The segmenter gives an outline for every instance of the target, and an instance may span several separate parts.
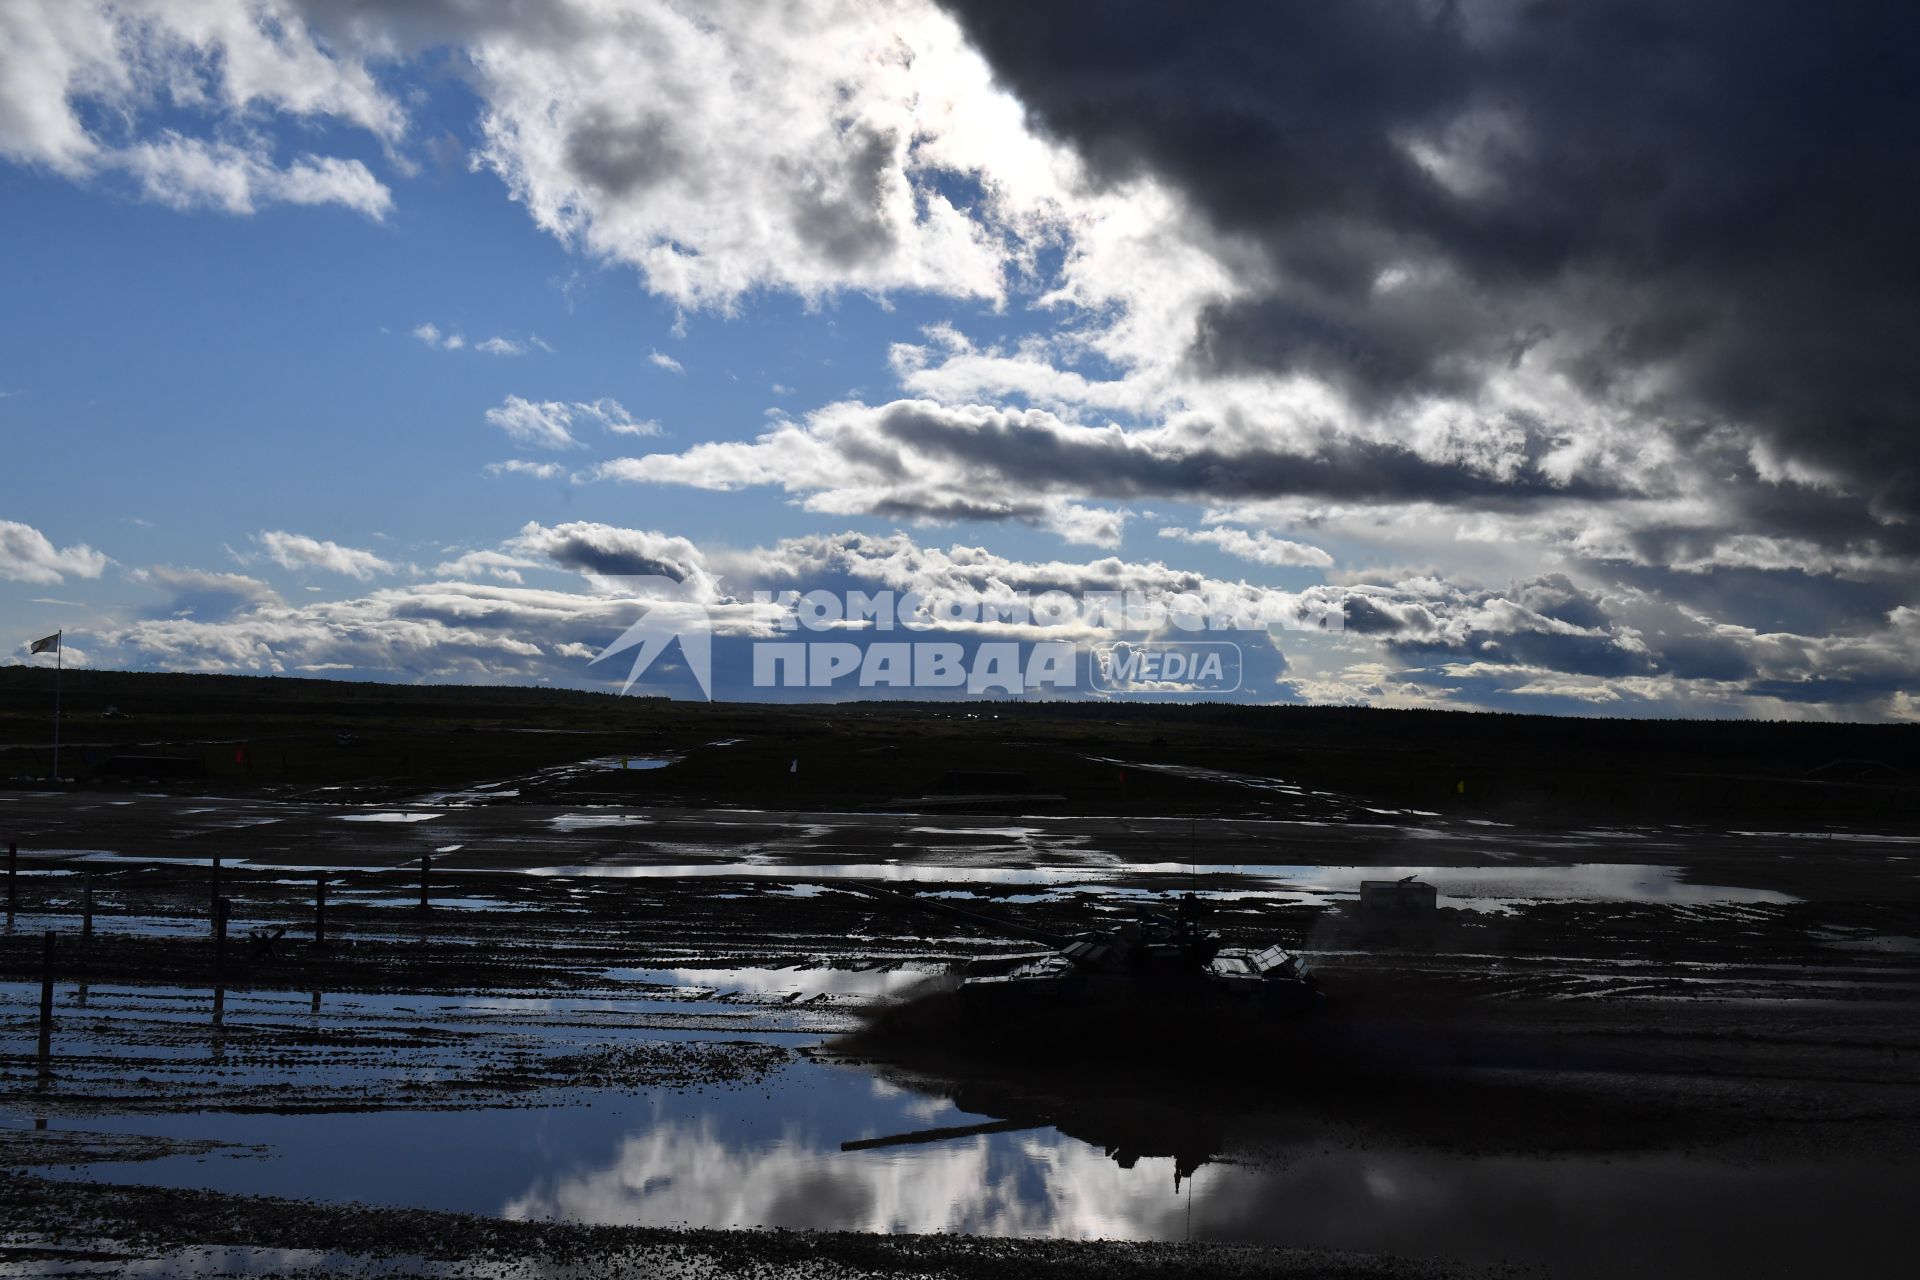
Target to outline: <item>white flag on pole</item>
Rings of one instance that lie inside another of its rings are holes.
[[[30,646],[30,656],[47,651],[59,652],[61,648],[61,633],[57,633],[35,641]]]

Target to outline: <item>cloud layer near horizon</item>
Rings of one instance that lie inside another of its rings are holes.
[[[430,580],[377,588],[358,596],[292,604],[256,577],[157,566],[132,572],[131,579],[166,596],[166,604],[127,624],[84,628],[93,661],[186,670],[617,685],[617,674],[589,669],[588,662],[653,600],[700,606],[711,619],[719,650],[719,697],[769,696],[750,684],[752,641],[791,638],[792,594],[819,591],[961,604],[959,614],[928,609],[937,626],[907,638],[1062,640],[1081,645],[1130,637],[1187,635],[1164,620],[1092,621],[1086,613],[1010,622],[1007,603],[1059,593],[1079,603],[1118,593],[1151,606],[1202,612],[1245,647],[1260,685],[1244,692],[1261,700],[1588,710],[1643,714],[1915,716],[1909,683],[1920,635],[1920,610],[1898,606],[1880,627],[1827,635],[1768,632],[1722,624],[1639,589],[1587,590],[1558,573],[1514,580],[1498,588],[1466,588],[1418,575],[1283,589],[1119,556],[1022,562],[976,546],[927,546],[902,533],[884,537],[854,532],[789,538],[761,547],[710,550],[662,532],[573,521],[552,527],[531,522],[497,549],[472,551],[435,567]],[[862,644],[903,637],[855,627],[834,635]],[[644,687],[681,691],[671,662]]]

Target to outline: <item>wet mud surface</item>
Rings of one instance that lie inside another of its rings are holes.
[[[0,796],[0,818],[22,845],[9,930],[0,939],[0,1186],[10,1272],[378,1274],[1008,1274],[1791,1274],[1856,1272],[1898,1255],[1920,1163],[1920,843],[1899,835],[1636,828],[1544,831],[1401,812],[1345,821],[650,809],[437,795],[363,803],[294,798],[15,792]],[[1085,1029],[1062,1017],[955,1033],[939,1004],[966,969],[1039,949],[949,917],[909,912],[848,890],[872,882],[1055,933],[1105,927],[1189,891],[1230,943],[1280,942],[1309,954],[1330,998],[1316,1020],[1203,1035],[1151,1016]],[[1358,910],[1359,881],[1411,874],[1440,888],[1434,919],[1395,923]],[[55,931],[54,1020],[44,1056],[37,1037],[43,935]],[[209,917],[216,895],[232,902],[226,966],[218,970]],[[326,945],[315,942],[315,880],[326,879]]]

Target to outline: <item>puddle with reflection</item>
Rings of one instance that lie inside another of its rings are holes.
[[[1093,892],[1151,897],[1157,890],[1126,887],[1125,881],[1168,877],[1247,881],[1245,889],[1202,888],[1202,896],[1245,897],[1268,893],[1297,896],[1311,902],[1355,898],[1363,881],[1416,877],[1437,887],[1442,905],[1479,910],[1500,910],[1537,901],[1631,902],[1679,905],[1777,905],[1798,902],[1797,897],[1769,889],[1692,883],[1681,867],[1610,863],[1581,863],[1553,866],[1438,867],[1434,866],[1306,866],[1172,862],[1044,867],[968,866],[862,862],[803,864],[751,860],[706,863],[609,862],[534,869],[530,874],[614,878],[704,877],[798,879],[807,881],[870,880],[905,883],[1043,886],[1052,893]]]
[[[903,964],[881,968],[849,969],[823,967],[659,968],[615,968],[603,974],[608,980],[678,988],[696,994],[722,997],[733,994],[782,999],[811,998],[823,995],[883,999],[942,983],[947,977],[946,966]]]
[[[656,820],[648,815],[617,811],[602,813],[570,813],[558,815],[548,820],[550,825],[555,831],[566,832],[632,826],[653,826]]]
[[[1235,887],[1201,886],[1196,891],[1201,898],[1232,900],[1270,896],[1290,897],[1308,903],[1332,903],[1357,897],[1362,881],[1415,877],[1437,886],[1441,905],[1474,910],[1502,910],[1542,901],[1658,903],[1680,906],[1792,904],[1802,899],[1773,889],[1692,883],[1682,867],[1620,863],[1584,863],[1538,866],[1342,866],[1116,861],[1050,866],[963,865],[895,862],[798,863],[759,857],[695,863],[616,861],[489,871],[493,874],[589,878],[721,878],[781,882],[780,891],[811,897],[833,882],[852,880],[934,885],[1035,886],[1036,893],[1008,900],[1033,901],[1060,894],[1097,893],[1118,898],[1155,898],[1197,879],[1227,880]],[[611,815],[565,815],[552,821],[580,827],[644,825],[649,819]],[[73,862],[147,861],[137,857],[103,851],[49,850],[44,853]],[[291,872],[335,870],[334,864],[259,863],[235,857],[228,866]],[[344,820],[418,820],[438,815],[358,815]],[[695,852],[679,846],[661,846],[665,852]],[[444,855],[464,847],[454,844],[437,850]],[[937,896],[966,896],[965,888]]]
[[[86,1098],[105,1119],[88,1124],[115,1132],[192,1134],[205,1123],[243,1134],[251,1115],[305,1110],[313,1134],[329,1134],[331,1117],[374,1108],[387,1112],[534,1106],[557,1113],[584,1106],[622,1060],[663,1074],[617,1077],[654,1083],[708,1079],[721,1065],[749,1063],[769,1048],[784,1053],[854,1029],[858,1018],[837,1007],[801,1003],[717,1001],[700,990],[608,986],[568,995],[379,994],[62,984],[56,992],[53,1074],[64,1098]],[[39,984],[0,983],[0,1026],[31,1027]],[[19,1123],[32,1101],[16,1092],[0,1110],[0,1123]],[[311,1194],[340,1197],[348,1183],[327,1191],[324,1176]],[[575,1070],[599,1072],[575,1087]]]
[[[521,791],[516,787],[509,787],[504,783],[491,783],[460,790],[430,792],[412,802],[423,805],[440,805],[452,807],[463,807],[479,804],[489,804],[520,797]]]
[[[1812,936],[1823,946],[1835,950],[1894,955],[1920,955],[1920,938],[1901,935],[1878,935],[1866,930],[1833,928],[1813,931]]]
[[[498,897],[475,895],[433,894],[431,900],[433,909],[471,911],[493,913],[527,913],[551,911],[553,905],[540,902],[527,902]],[[407,892],[337,888],[330,891],[329,900],[336,905],[351,904],[376,908],[390,908],[416,911],[420,901],[416,890]]]
[[[1875,832],[1827,831],[1786,831],[1778,832],[1733,830],[1726,833],[1731,836],[1784,841],[1854,842],[1873,844],[1920,844],[1920,834],[1892,834]]]
[[[1299,1134],[1260,1155],[1211,1159],[1210,1135],[1090,1132],[1078,1137],[1033,1118],[962,1109],[953,1098],[901,1089],[849,1066],[805,1060],[748,1089],[596,1091],[563,1108],[54,1119],[54,1128],[224,1140],[248,1149],[52,1171],[54,1176],[595,1223],[800,1228],[1078,1238],[1242,1241],[1547,1265],[1556,1276],[1821,1273],[1836,1264],[1827,1242],[1845,1239],[1865,1257],[1902,1239],[1912,1180],[1845,1165],[1738,1166],[1680,1154],[1478,1155]],[[1822,1231],[1781,1233],[1780,1223],[1811,1221]]]

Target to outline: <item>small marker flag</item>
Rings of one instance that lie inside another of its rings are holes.
[[[47,651],[59,652],[61,648],[61,633],[57,633],[32,642],[29,652],[30,656]]]

